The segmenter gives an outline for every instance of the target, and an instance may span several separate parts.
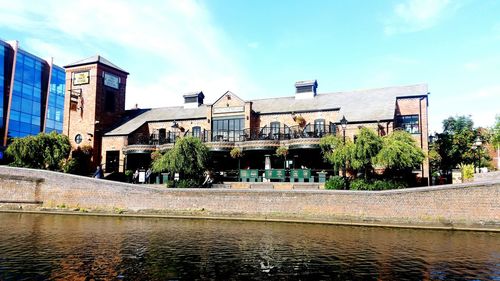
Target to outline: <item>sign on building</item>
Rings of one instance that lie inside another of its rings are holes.
[[[73,73],[73,85],[78,85],[89,84],[90,80],[90,75],[89,71],[84,71],[82,72],[77,72]]]
[[[120,78],[117,76],[104,72],[104,85],[115,89],[119,89]]]

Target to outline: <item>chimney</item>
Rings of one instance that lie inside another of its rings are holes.
[[[314,98],[316,95],[316,90],[318,85],[317,80],[309,80],[305,81],[299,81],[295,83],[296,92],[295,95],[295,99],[307,99]]]
[[[204,96],[203,92],[201,91],[199,92],[193,92],[183,95],[184,99],[184,108],[196,108],[203,104]]]

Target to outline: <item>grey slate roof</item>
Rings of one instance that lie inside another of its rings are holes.
[[[123,123],[114,129],[110,131],[105,134],[106,136],[127,135],[135,131],[144,124],[148,122],[161,121],[170,121],[187,119],[204,118],[206,117],[207,109],[207,105],[201,105],[200,107],[194,108],[185,108],[182,106],[169,107],[146,109],[142,109],[143,112],[127,121]],[[136,110],[129,110],[128,113],[132,112]]]
[[[349,122],[364,121],[386,120],[394,118],[396,97],[422,96],[428,94],[428,88],[426,84],[415,85],[383,88],[340,92],[317,94],[315,98],[309,99],[296,100],[293,96],[289,97],[262,99],[253,101],[252,109],[257,113],[264,114],[283,112],[297,112],[327,110],[340,109],[339,120],[344,114]]]
[[[128,72],[124,70],[112,63],[110,61],[99,55],[95,55],[75,62],[64,66],[65,68],[78,66],[90,64],[99,63],[115,69],[125,73],[130,74]]]
[[[283,113],[292,112],[297,113],[311,111],[339,110],[339,120],[344,115],[349,122],[388,120],[392,120],[394,117],[397,97],[415,97],[428,95],[428,88],[426,84],[420,84],[416,85],[403,86],[351,91],[317,94],[313,99],[306,99],[296,100],[294,96],[253,100],[252,108],[256,113],[261,114]],[[198,118],[206,118],[207,105],[202,105],[197,108],[185,108],[181,106],[147,109],[142,113],[105,134],[106,136],[119,135],[127,135],[133,132],[147,122],[160,121],[168,121]]]

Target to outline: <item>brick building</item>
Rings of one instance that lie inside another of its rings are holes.
[[[348,122],[345,132],[346,136],[355,140],[358,129],[362,126],[372,128],[382,136],[397,128],[410,132],[424,151],[428,151],[427,107],[428,90],[426,84],[343,92],[317,93],[317,80],[295,82],[294,94],[290,96],[253,100],[243,100],[236,94],[228,91],[211,103],[205,103],[203,91],[184,94],[183,106],[125,110],[125,99],[127,72],[100,56],[94,56],[65,66],[66,72],[66,89],[67,97],[64,104],[64,120],[63,133],[68,135],[74,149],[84,146],[92,147],[94,165],[103,164],[105,172],[121,172],[149,167],[151,160],[151,152],[171,149],[176,140],[185,136],[193,136],[201,139],[210,148],[212,169],[223,173],[229,179],[237,180],[237,166],[259,172],[276,168],[288,170],[307,168],[314,177],[318,171],[331,170],[331,165],[323,161],[319,146],[320,138],[329,134],[343,134],[340,120],[345,117]],[[290,151],[286,161],[274,154],[279,146],[286,146]],[[234,146],[243,150],[243,157],[238,160],[230,158],[229,153]],[[428,163],[426,159],[419,170],[413,171],[423,178],[428,178]]]

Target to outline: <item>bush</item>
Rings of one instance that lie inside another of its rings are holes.
[[[79,170],[79,163],[74,159],[64,159],[63,161],[62,159],[60,166],[61,166],[61,170],[65,173],[69,173],[74,174]]]
[[[473,178],[474,176],[474,166],[471,164],[463,164],[463,163],[458,166],[460,168],[462,175],[462,179],[465,181],[467,181]]]
[[[395,189],[406,188],[407,184],[403,182],[396,181],[390,180],[376,180],[372,182],[364,180],[365,179],[354,179],[350,184],[350,189],[353,190],[386,190]]]
[[[373,187],[371,183],[363,179],[359,178],[351,181],[349,186],[351,190],[372,190]]]
[[[199,181],[192,179],[181,179],[176,183],[176,187],[181,188],[195,188],[200,187],[200,185]]]
[[[330,190],[338,190],[343,189],[345,185],[345,181],[343,177],[338,176],[334,176],[329,178],[329,180],[325,182],[325,189]]]

